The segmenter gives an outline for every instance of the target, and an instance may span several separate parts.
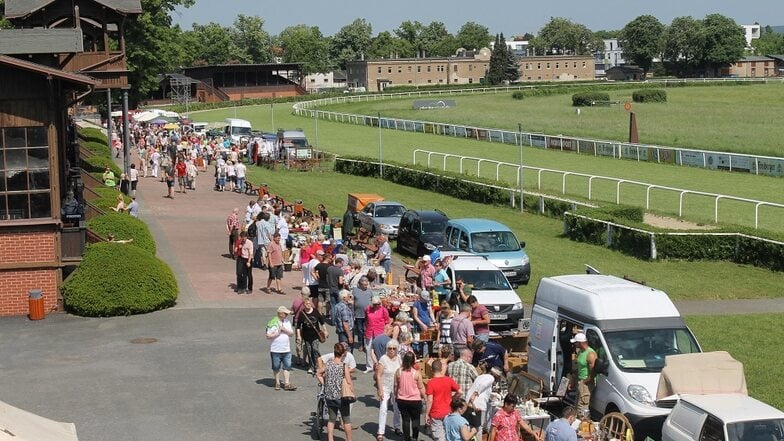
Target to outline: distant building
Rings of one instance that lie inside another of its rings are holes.
[[[520,57],[529,55],[530,42],[526,40],[519,36],[516,36],[505,40],[506,47],[510,49],[515,56]],[[490,49],[493,49],[495,43],[493,40],[490,44]]]
[[[594,58],[588,55],[584,56],[572,55],[559,56],[533,56],[521,58],[519,61],[521,74],[520,81],[560,81],[591,80],[595,80],[595,69]]]
[[[616,66],[622,66],[626,63],[623,57],[623,50],[619,41],[616,37],[609,39],[604,39],[604,50],[595,52],[596,77],[604,77],[607,69]]]
[[[645,79],[645,74],[643,69],[635,66],[615,66],[610,68],[606,72],[606,79],[614,81],[639,81]]]
[[[333,70],[326,73],[315,73],[305,76],[304,83],[305,89],[310,93],[338,89],[342,90],[347,88],[347,81],[346,72],[338,70],[338,71]]]
[[[747,56],[725,68],[721,69],[720,74],[723,77],[733,77],[756,78],[774,77],[780,75],[780,71],[777,71],[776,64],[776,59],[772,57],[762,56]]]
[[[359,88],[363,87],[369,92],[383,91],[386,87],[402,85],[422,86],[440,84],[472,84],[482,82],[489,67],[490,49],[484,48],[479,51],[466,51],[464,56],[446,57],[412,58],[400,58],[350,61],[346,63],[347,86],[351,88]]]
[[[751,47],[752,40],[760,38],[761,34],[761,26],[757,23],[750,25],[741,25],[744,29],[745,39],[747,48]]]
[[[774,67],[776,74],[776,76],[783,77],[784,77],[784,54],[780,54],[782,55],[770,55],[768,56],[774,60]]]

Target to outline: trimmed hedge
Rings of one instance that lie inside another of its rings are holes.
[[[474,176],[470,176],[471,182],[467,181],[468,175],[439,171],[437,175],[432,170],[422,166],[403,164],[385,160],[383,179],[395,183],[411,187],[429,190],[438,193],[475,202],[497,205],[505,205],[509,203],[510,197],[508,190],[488,186],[504,187],[509,185],[501,182],[487,180]],[[338,157],[335,162],[335,171],[341,173],[369,177],[379,177],[379,164],[367,158],[353,157]]]
[[[589,92],[584,92],[576,93],[572,95],[572,105],[576,107],[588,106],[592,106],[594,102],[602,101],[606,102],[610,100],[609,94],[606,92],[593,91]]]
[[[92,141],[86,142],[81,143],[81,147],[86,150],[95,155],[101,156],[109,158],[111,157],[111,152],[108,146],[104,143]]]
[[[662,103],[667,101],[667,94],[665,90],[659,89],[644,89],[642,90],[638,90],[633,92],[632,97],[633,101],[639,103]]]
[[[662,234],[673,231],[653,227],[643,223],[634,211],[640,210],[633,207],[626,207],[616,211],[610,208],[590,209],[580,208],[573,213],[588,217],[565,216],[565,235],[573,240],[607,247],[641,259],[648,260],[652,258],[651,240],[653,236],[657,259],[712,260],[729,261],[740,264],[747,264],[776,271],[784,271],[784,245],[770,241],[784,242],[784,237],[780,234],[731,225],[719,229],[687,235],[681,230],[678,235]],[[608,226],[602,220],[642,230],[638,231]],[[702,233],[726,233],[721,235],[707,234]]]
[[[117,213],[107,210],[107,214],[93,218],[87,222],[87,227],[96,233],[105,238],[112,234],[114,235],[116,240],[134,240],[130,244],[140,248],[154,255],[156,252],[156,243],[146,224],[142,221],[125,213]]]
[[[86,142],[94,142],[101,143],[108,146],[108,140],[106,135],[104,135],[100,129],[92,128],[83,128],[79,130],[79,134],[78,136]]]
[[[95,317],[123,316],[146,313],[170,307],[175,304],[178,291],[177,283],[173,273],[165,263],[151,254],[136,246],[114,243],[99,243],[88,246],[79,268],[68,277],[63,284],[62,290],[65,307],[68,311],[77,315]]]

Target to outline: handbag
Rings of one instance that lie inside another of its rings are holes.
[[[306,314],[305,314],[303,310],[303,314],[311,327],[316,330],[318,337],[320,343],[325,343],[326,341],[327,336],[322,327],[313,322],[313,320]]]
[[[356,395],[354,391],[353,385],[348,382],[344,376],[342,381],[341,390],[341,401],[348,403],[352,403],[356,401]]]

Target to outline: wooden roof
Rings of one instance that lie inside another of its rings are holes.
[[[24,17],[33,13],[49,5],[54,3],[59,0],[5,0],[5,18],[10,19]],[[91,0],[100,5],[106,7],[123,14],[142,14],[141,0]]]
[[[84,52],[82,28],[60,28],[50,29],[34,28],[32,29],[16,29],[0,30],[0,54],[31,54],[54,53],[77,53]]]
[[[0,55],[0,66],[7,66],[16,68],[38,74],[52,77],[81,86],[96,86],[98,81],[90,77],[84,75],[67,72],[46,66],[5,55]]]

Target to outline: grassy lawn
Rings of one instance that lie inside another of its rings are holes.
[[[743,363],[750,395],[780,409],[784,409],[784,387],[776,367],[784,363],[784,356],[777,350],[779,337],[784,331],[784,323],[780,314],[757,314],[753,315],[699,316],[686,317],[686,321],[697,337],[704,351],[724,350]]]
[[[784,127],[781,123],[784,110],[784,83],[758,84],[760,85],[668,88],[668,103],[632,104],[637,118],[640,139],[643,143],[784,157],[784,147],[780,141],[784,135]],[[521,122],[525,131],[614,140],[628,140],[629,115],[621,106],[583,108],[579,117],[571,105],[571,94],[527,98],[518,101],[511,98],[511,93],[456,96],[456,107],[436,110],[412,110],[413,98],[408,99],[376,101],[328,106],[329,110],[348,112],[375,116],[379,112],[384,116],[515,130]],[[608,88],[611,101],[631,102],[633,89],[615,90]]]
[[[371,178],[365,178],[326,172],[273,171],[253,167],[249,169],[250,180],[257,183],[267,182],[272,190],[288,199],[302,199],[307,207],[313,209],[320,203],[324,203],[332,217],[342,217],[346,205],[348,192],[378,193],[390,199],[399,201],[410,208],[423,209],[439,208],[453,218],[480,216],[497,220],[509,226],[527,243],[527,250],[532,260],[532,283],[518,291],[523,299],[530,302],[539,279],[544,276],[582,272],[585,264],[591,264],[606,273],[625,275],[666,291],[674,298],[683,300],[779,297],[784,296],[780,287],[784,284],[784,274],[752,267],[722,262],[696,262],[674,261],[647,262],[633,258],[596,246],[573,242],[562,237],[563,225],[561,221],[532,214],[521,214],[515,210],[468,202]]]
[[[527,147],[524,151],[524,163],[529,166],[555,169],[634,180],[674,187],[784,203],[783,181],[779,178],[707,170],[576,155]],[[275,105],[275,128],[303,128],[312,143],[323,149],[340,154],[378,157],[379,130],[368,127],[321,121],[294,116],[290,112],[290,104]],[[513,146],[433,135],[416,134],[384,129],[381,134],[383,157],[400,162],[412,162],[414,150],[418,148],[469,156],[475,156],[514,163],[519,163],[519,150]],[[193,114],[194,118],[204,121],[221,121],[225,118],[235,116],[250,120],[256,128],[270,129],[272,117],[269,105],[215,110]],[[721,201],[719,208],[719,222],[753,226],[753,205]],[[712,199],[688,195],[684,200],[684,217],[691,220],[708,223],[712,222],[714,212]],[[651,210],[677,215],[678,194],[670,192],[652,191],[651,196]],[[780,222],[783,210],[762,207],[760,211],[760,228],[784,232],[784,223]],[[628,204],[645,206],[645,190],[624,185],[621,190],[621,201]],[[567,197],[587,198],[587,179],[570,176],[567,180]],[[594,181],[593,200],[615,202],[615,185]],[[543,174],[540,191],[551,194],[561,194],[561,178],[552,174]],[[525,176],[525,188],[531,190],[538,190],[537,174],[529,171]],[[511,169],[502,169],[501,179],[513,183],[516,175]],[[483,165],[479,174],[495,177],[495,166]],[[446,168],[457,171],[458,161],[448,161]],[[476,164],[465,163],[476,174]],[[724,89],[747,89],[748,87],[729,88]]]

